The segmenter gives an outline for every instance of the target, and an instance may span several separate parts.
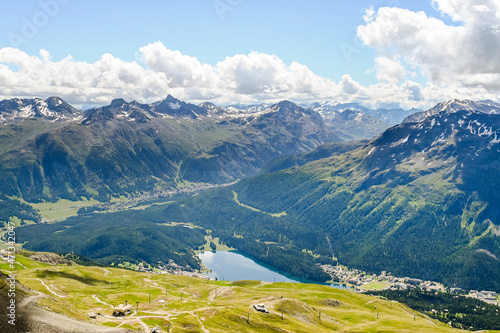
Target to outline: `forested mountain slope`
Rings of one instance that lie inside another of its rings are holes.
[[[188,199],[180,205],[171,205],[164,212],[170,218],[186,219],[219,230],[228,229],[232,232],[219,231],[227,242],[253,250],[262,245],[249,242],[253,238],[272,246],[308,249],[325,256],[335,256],[344,264],[373,271],[390,271],[399,276],[409,276],[445,282],[449,287],[454,285],[475,289],[500,290],[500,211],[498,190],[500,186],[500,116],[469,111],[441,112],[418,123],[407,123],[393,127],[377,138],[353,150],[313,161],[306,164],[244,180],[232,187],[237,200],[231,200],[230,190],[220,190],[219,194]],[[254,210],[252,219],[235,212],[249,206]]]
[[[148,104],[128,103],[121,99],[114,100],[110,105],[88,110],[81,114],[61,101],[56,112],[48,108],[55,102],[15,100],[1,102],[5,107],[1,114],[22,114],[25,118],[17,123],[0,126],[0,139],[7,143],[0,156],[0,192],[8,195],[21,197],[29,201],[54,200],[61,198],[76,200],[82,197],[94,197],[104,201],[112,196],[134,193],[140,191],[179,186],[187,181],[217,183],[229,182],[255,174],[269,161],[277,157],[309,151],[322,143],[341,140],[332,130],[326,126],[319,115],[289,102],[281,102],[262,112],[238,117],[221,116],[209,109],[183,102],[169,96],[164,101]],[[65,119],[54,123],[54,114],[64,115]],[[74,118],[68,119],[70,112],[75,114]]]

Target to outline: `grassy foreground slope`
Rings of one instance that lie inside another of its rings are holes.
[[[113,268],[55,265],[41,263],[18,255],[18,280],[24,285],[32,289],[34,294],[44,295],[37,300],[39,306],[53,312],[62,314],[84,322],[123,329],[144,330],[160,325],[163,331],[178,332],[368,332],[451,332],[455,330],[414,311],[401,304],[326,286],[303,284],[279,283],[261,283],[257,281],[212,281],[176,275],[143,273]],[[111,317],[113,308],[126,301],[134,306],[133,314],[122,318]],[[251,305],[262,303],[271,311],[267,314],[254,311]],[[96,319],[88,319],[88,312],[101,313]],[[9,266],[0,263],[0,268],[5,271]]]

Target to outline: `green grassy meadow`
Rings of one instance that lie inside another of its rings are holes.
[[[257,281],[212,281],[177,275],[145,273],[115,268],[56,265],[51,265],[34,261],[19,254],[16,259],[21,265],[16,266],[19,281],[33,290],[49,295],[38,300],[41,306],[80,320],[89,322],[87,313],[92,312],[102,314],[91,322],[102,325],[134,329],[159,326],[166,332],[295,332],[450,332],[457,331],[408,308],[401,304],[322,285],[287,283],[261,283]],[[126,302],[134,306],[133,314],[120,318],[111,317],[113,308]],[[271,313],[256,312],[251,305],[263,303]],[[1,270],[9,270],[7,263],[0,263]]]

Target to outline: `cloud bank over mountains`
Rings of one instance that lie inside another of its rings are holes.
[[[214,65],[201,63],[197,58],[169,48],[159,41],[140,48],[135,62],[124,61],[110,54],[104,54],[101,59],[93,63],[78,61],[69,56],[59,61],[52,61],[49,51],[43,50],[35,57],[18,49],[9,47],[0,49],[0,98],[60,96],[73,104],[106,104],[116,97],[146,102],[162,99],[168,94],[190,101],[212,101],[217,103],[238,102],[270,102],[285,99],[298,101],[333,100],[340,102],[359,102],[372,106],[425,107],[451,98],[488,99],[498,100],[500,89],[500,63],[497,59],[500,49],[500,0],[434,0],[433,5],[442,15],[441,19],[430,17],[423,12],[414,12],[406,9],[382,7],[377,10],[371,8],[366,11],[365,24],[358,27],[358,37],[366,45],[375,50],[374,68],[379,83],[363,87],[347,73],[336,82],[313,73],[308,67],[297,62],[287,64],[277,56],[256,52],[229,56]],[[419,74],[428,80],[424,85],[412,80]],[[445,24],[446,18],[455,24]]]
[[[500,89],[500,63],[496,55],[500,52],[500,1],[496,0],[433,0],[434,7],[444,16],[448,16],[459,25],[447,25],[441,20],[427,16],[424,12],[414,12],[399,8],[380,8],[374,16],[367,20],[367,24],[358,28],[358,36],[364,44],[375,49],[378,55],[377,62],[387,63],[393,61],[391,68],[394,72],[398,66],[406,65],[416,67],[434,84],[441,86],[453,85],[460,82],[463,87],[481,88],[497,94]],[[384,73],[390,69],[381,65],[380,78],[386,79]],[[397,75],[402,76],[399,71]]]

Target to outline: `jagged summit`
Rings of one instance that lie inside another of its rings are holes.
[[[314,103],[309,108],[319,113],[323,118],[325,122],[342,134],[345,140],[349,140],[368,139],[383,132],[386,129],[391,125],[368,114],[370,110],[354,103],[332,105],[328,103]],[[354,108],[346,108],[346,106],[350,106]]]
[[[269,161],[277,157],[309,151],[326,142],[342,140],[323,121],[320,116],[312,111],[304,109],[291,102],[277,103],[276,108],[250,114],[243,112],[234,115],[208,102],[198,106],[181,101],[170,95],[163,100],[148,105],[117,98],[108,105],[85,110],[79,121],[57,124],[49,126],[36,126],[25,124],[33,134],[21,138],[13,145],[3,144],[8,154],[0,155],[0,172],[9,191],[31,198],[43,197],[50,187],[52,197],[74,198],[72,192],[83,195],[130,192],[138,188],[150,188],[159,182],[171,187],[180,178],[195,182],[219,183],[232,181],[256,174]],[[14,110],[34,110],[44,104],[43,100],[5,101]],[[62,110],[66,104],[55,97],[48,102]],[[1,143],[6,143],[7,134]]]
[[[442,112],[428,117],[417,123],[404,123],[390,129],[385,132],[373,142],[373,149],[369,155],[369,164],[373,167],[383,162],[386,167],[391,163],[421,163],[421,161],[407,161],[409,157],[418,154],[429,156],[429,160],[451,161],[453,159],[464,159],[470,165],[482,156],[492,156],[499,153],[500,147],[500,115],[490,115],[472,111],[461,110],[453,112]],[[422,163],[421,168],[435,168],[433,164],[426,165]],[[481,147],[481,154],[476,150]],[[457,168],[461,165],[457,163]],[[386,156],[385,160],[382,156]]]
[[[377,108],[375,109],[369,108],[357,103],[338,103],[333,101],[329,102],[314,103],[309,107],[320,113],[324,118],[335,117],[339,113],[341,113],[347,110],[361,112],[374,118],[386,124],[398,124],[402,122],[404,118],[415,112],[422,111],[415,109],[407,110],[400,108]]]
[[[275,104],[272,108],[278,108],[283,109],[281,108],[292,109],[296,109],[301,107],[291,101],[285,100],[280,102],[279,102]]]
[[[205,110],[208,114],[208,116],[217,116],[221,118],[228,117],[232,115],[229,110],[223,107],[218,106],[213,103],[209,102],[204,102],[200,104],[199,103],[199,107]]]
[[[455,99],[444,102],[438,104],[432,108],[424,111],[414,113],[403,120],[403,123],[419,122],[423,120],[428,117],[435,115],[441,112],[449,112],[451,113],[463,110],[468,111],[472,111],[484,113],[489,114],[500,114],[500,104],[489,100],[487,101],[483,101],[461,100]]]
[[[124,106],[126,104],[128,104],[124,99],[120,98],[116,99],[115,99],[111,102],[110,106],[116,108]]]
[[[17,123],[25,119],[33,118],[51,120],[49,121],[71,120],[76,119],[80,116],[81,112],[71,106],[59,97],[50,97],[45,100],[40,98],[24,99],[15,98],[13,99],[0,101],[0,124],[8,124]]]
[[[200,107],[193,104],[186,103],[177,99],[171,95],[169,95],[162,101],[151,104],[152,109],[157,113],[173,116],[177,116],[193,118],[194,119],[200,116],[207,116],[207,111]]]

